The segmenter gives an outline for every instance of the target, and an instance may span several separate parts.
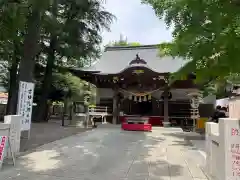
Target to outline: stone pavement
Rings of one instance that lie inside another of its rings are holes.
[[[62,127],[61,124],[61,120],[49,120],[48,122],[38,123],[32,123],[31,126],[31,133],[30,140],[25,139],[27,138],[21,139],[20,151],[23,152],[35,149],[35,148],[45,144],[48,143],[64,138],[77,134],[81,132],[85,132],[86,130],[87,129],[72,127],[66,126]],[[65,120],[65,125],[69,124],[69,121]],[[27,137],[27,133],[26,131],[25,137]]]
[[[181,130],[176,128],[154,128],[152,132],[135,132],[121,131],[120,128],[110,128],[99,128],[47,144],[40,147],[34,152],[21,157],[17,161],[17,167],[5,167],[0,173],[0,180],[6,180],[10,179],[15,180],[205,180],[206,178],[200,167],[203,165],[200,158],[201,157],[195,149],[189,144],[185,142]]]

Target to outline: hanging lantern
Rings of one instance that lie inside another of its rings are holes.
[[[134,100],[136,103],[137,99],[137,96],[134,96]]]
[[[144,96],[143,101],[147,101],[147,96]]]
[[[143,97],[139,96],[139,102],[142,102],[142,98]]]
[[[132,100],[133,99],[132,95],[129,95],[129,100]]]
[[[115,76],[114,78],[113,76],[113,82],[116,83],[118,82],[119,78]]]
[[[148,100],[151,100],[151,95],[148,95]]]

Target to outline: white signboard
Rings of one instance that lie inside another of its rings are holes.
[[[19,86],[18,103],[17,110],[17,114],[22,116],[24,117],[21,124],[21,130],[24,131],[29,131],[30,129],[31,124],[32,108],[33,102],[34,84],[32,83],[20,81]]]
[[[240,129],[236,128],[234,128],[238,126],[233,126],[232,128],[230,127],[228,136],[227,145],[228,152],[226,152],[227,156],[227,168],[228,166],[227,172],[227,176],[229,179],[238,180],[240,179],[240,144],[239,139],[240,133]]]

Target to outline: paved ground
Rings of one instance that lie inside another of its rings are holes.
[[[191,140],[191,143],[196,147],[200,150],[199,151],[204,158],[206,159],[207,154],[206,156],[205,144],[205,140]]]
[[[194,145],[194,147],[196,147],[199,151],[201,155],[202,155],[204,159],[206,159],[206,155],[205,144],[206,144],[205,139],[205,134],[200,134],[192,132],[190,133],[183,133],[185,134],[185,138],[184,139],[190,143]]]
[[[28,150],[32,150],[42,145],[67,137],[74,135],[78,133],[86,131],[86,129],[79,128],[66,126],[64,127],[61,126],[61,120],[52,120],[46,123],[32,123],[30,140],[25,139],[27,138],[21,140],[21,144],[20,149],[21,152],[24,152]],[[66,121],[64,122],[67,124],[70,122]],[[27,135],[25,132],[26,136],[24,137],[27,137]]]
[[[99,128],[63,139],[43,146],[37,149],[37,151],[24,156],[18,159],[16,167],[5,167],[0,174],[0,179],[5,180],[9,179],[18,180],[204,180],[206,178],[200,167],[203,163],[196,149],[184,141],[184,135],[180,129],[168,128],[170,129],[158,128],[154,128],[153,132],[146,133],[140,132],[132,132],[122,131],[118,128],[110,127],[106,128]]]

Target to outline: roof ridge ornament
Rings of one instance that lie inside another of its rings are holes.
[[[147,64],[147,62],[145,60],[141,59],[138,53],[136,54],[136,58],[129,63],[129,65],[138,64]]]
[[[140,60],[139,54],[137,52],[136,56],[136,60]]]

